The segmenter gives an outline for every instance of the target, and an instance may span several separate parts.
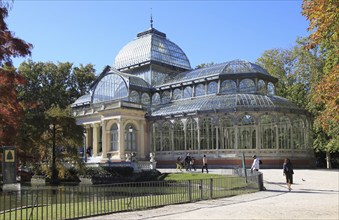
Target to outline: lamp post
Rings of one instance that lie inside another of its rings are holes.
[[[56,163],[56,131],[56,126],[57,125],[53,124],[49,126],[52,131],[52,168],[52,173],[51,177],[50,184],[57,184],[58,182],[57,176]]]

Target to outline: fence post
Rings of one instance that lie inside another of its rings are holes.
[[[263,181],[263,173],[259,172],[258,175],[258,187],[260,191],[266,190],[265,189]]]
[[[189,201],[192,202],[192,187],[191,180],[188,181],[189,193]]]
[[[213,198],[213,180],[211,177],[210,182],[210,199]]]
[[[200,187],[199,185],[200,191],[200,199],[203,200],[203,181],[201,178],[200,183]]]

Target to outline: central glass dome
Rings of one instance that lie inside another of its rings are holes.
[[[115,58],[114,67],[119,70],[127,69],[131,68],[152,62],[157,62],[162,64],[166,64],[174,67],[178,67],[183,69],[190,70],[191,68],[190,63],[186,55],[180,47],[171,41],[167,39],[165,34],[152,27],[149,30],[142,32],[137,35],[137,38],[130,42],[121,49]]]

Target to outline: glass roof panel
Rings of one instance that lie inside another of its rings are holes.
[[[185,69],[191,69],[189,60],[181,48],[174,43],[169,40],[165,37],[161,35],[156,34],[156,32],[149,32],[151,33],[141,35],[136,39],[130,42],[122,48],[118,54],[115,59],[114,66],[115,68],[120,69],[128,67],[142,63],[152,60],[167,64]]]

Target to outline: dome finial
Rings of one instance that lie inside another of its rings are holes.
[[[153,23],[152,12],[152,8],[149,9],[151,9],[150,22],[151,30],[153,27]]]

